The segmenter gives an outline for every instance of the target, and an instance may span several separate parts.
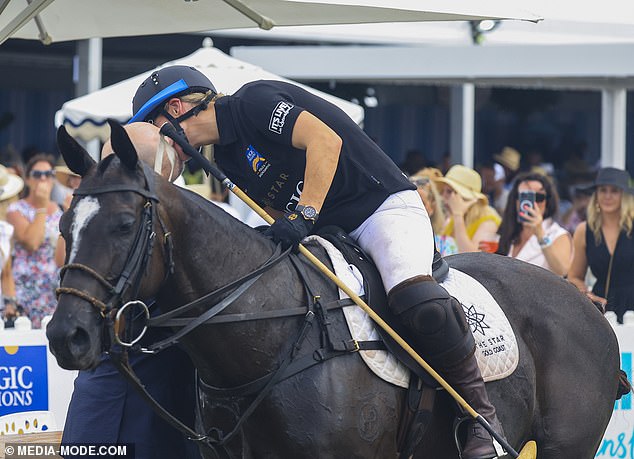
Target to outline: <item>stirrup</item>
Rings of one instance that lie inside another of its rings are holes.
[[[459,429],[462,424],[473,419],[471,416],[467,415],[461,417],[457,416],[454,418],[453,427],[454,439],[458,453],[460,458],[462,458],[462,454],[463,450],[459,437]]]

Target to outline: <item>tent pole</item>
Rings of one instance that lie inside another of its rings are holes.
[[[275,24],[272,19],[259,13],[243,3],[242,1],[238,0],[222,0],[223,2],[232,7],[256,23],[258,27],[264,30],[268,30],[272,29]]]
[[[55,0],[35,0],[30,4],[0,31],[0,45],[3,43],[15,33],[23,27],[26,23],[32,19],[53,2]]]

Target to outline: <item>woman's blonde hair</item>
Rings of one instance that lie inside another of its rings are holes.
[[[587,224],[593,233],[596,244],[599,245],[602,240],[602,234],[601,230],[602,224],[602,216],[597,199],[597,191],[595,191],[591,197],[587,210]],[[626,231],[627,236],[630,237],[632,232],[634,217],[634,196],[623,190],[621,199],[620,216],[619,225],[621,229]]]
[[[435,184],[433,181],[435,174],[426,168],[418,172],[414,175],[410,177],[410,181],[415,184],[419,188],[425,190],[428,194],[428,198],[433,209],[433,214],[430,216],[431,224],[435,234],[440,234],[445,224],[446,218],[442,204],[442,200]]]

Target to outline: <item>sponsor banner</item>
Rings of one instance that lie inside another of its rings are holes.
[[[44,411],[48,410],[48,383],[47,350],[46,345],[31,345],[29,346],[6,346],[0,347],[0,416],[18,412],[39,410]]]
[[[614,409],[610,422],[596,454],[595,458],[605,458],[634,459],[634,412],[632,404],[632,393],[630,393],[615,402]],[[621,369],[626,372],[628,379],[632,382],[632,378],[634,346],[634,325],[615,325],[614,327],[619,343],[621,354]]]
[[[56,360],[48,348],[48,341],[45,335],[45,331],[40,329],[24,330],[6,329],[0,333],[0,415],[16,416],[16,413],[30,413],[21,417],[14,424],[3,425],[2,433],[9,434],[43,431],[45,425],[49,430],[63,430],[67,411],[73,388],[73,382],[78,372],[65,370],[58,366]],[[34,422],[36,418],[38,422],[36,426]]]

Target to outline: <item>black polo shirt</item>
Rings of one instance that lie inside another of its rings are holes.
[[[345,112],[329,102],[295,85],[283,82],[263,80],[246,84],[233,95],[220,98],[215,102],[215,107],[220,139],[215,148],[215,161],[229,178],[259,204],[283,211],[294,211],[302,191],[306,162],[306,151],[292,147],[292,131],[299,114],[306,109],[336,132],[344,140],[336,172],[318,219],[317,226],[336,225],[350,232],[360,225],[392,193],[415,188],[393,162],[363,131]]]

